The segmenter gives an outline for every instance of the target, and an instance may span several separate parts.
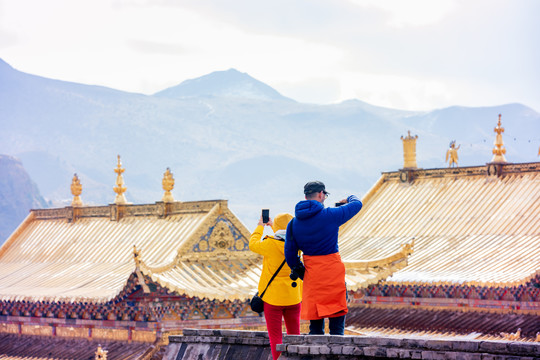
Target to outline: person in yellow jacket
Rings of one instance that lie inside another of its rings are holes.
[[[267,326],[272,354],[274,360],[280,356],[280,352],[276,351],[276,344],[282,344],[282,322],[284,318],[287,334],[300,335],[300,318],[302,295],[302,281],[299,279],[293,282],[289,277],[291,270],[285,261],[282,267],[268,287],[262,299],[264,303],[264,314]],[[263,267],[258,286],[259,295],[263,292],[273,275],[278,269],[285,259],[284,252],[284,244],[287,225],[293,217],[291,214],[281,213],[276,216],[274,220],[270,219],[266,224],[260,219],[257,227],[250,237],[249,246],[250,250],[263,256]],[[266,236],[261,240],[265,225],[271,226],[275,236]]]

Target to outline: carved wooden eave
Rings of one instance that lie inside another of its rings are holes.
[[[406,267],[408,263],[409,256],[413,253],[414,239],[409,243],[402,245],[400,250],[386,257],[367,260],[357,260],[343,259],[346,271],[346,278],[347,288],[354,291],[365,288],[382,280],[385,280],[395,272]]]
[[[382,268],[397,265],[395,264],[406,263],[408,257],[413,253],[414,244],[414,240],[410,243],[402,245],[399,251],[387,257],[375,259],[367,260],[343,260],[346,270],[353,270],[361,272],[362,271],[368,272],[372,269]]]

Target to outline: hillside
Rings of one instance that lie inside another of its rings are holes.
[[[43,208],[48,206],[40,194],[36,184],[32,181],[19,160],[13,157],[5,155],[0,155],[0,244],[2,244],[8,237],[25,218],[28,214],[30,209],[35,208]]]
[[[330,204],[350,193],[361,195],[377,180],[381,172],[399,169],[403,163],[401,137],[410,131],[419,135],[417,147],[418,167],[445,167],[444,156],[451,139],[460,144],[460,166],[484,164],[490,160],[498,114],[502,112],[508,160],[512,162],[536,161],[539,143],[540,115],[524,105],[516,104],[477,108],[454,107],[426,112],[415,112],[381,108],[356,100],[330,105],[302,104],[281,95],[274,89],[236,70],[219,71],[196,79],[191,79],[152,95],[129,93],[107,88],[54,80],[20,72],[0,59],[0,127],[0,153],[17,156],[41,190],[43,196],[57,204],[71,201],[69,186],[73,173],[77,172],[83,185],[82,199],[85,203],[106,204],[113,202],[116,159],[117,153],[122,156],[128,201],[135,203],[156,202],[162,197],[161,180],[166,167],[170,168],[177,182],[173,194],[177,200],[228,199],[230,207],[249,228],[253,227],[261,208],[270,208],[272,212],[292,211],[296,201],[301,198],[303,184],[312,178],[325,181],[331,194]]]

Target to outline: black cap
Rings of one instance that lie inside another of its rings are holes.
[[[307,195],[314,193],[318,193],[318,192],[322,191],[326,194],[328,194],[325,190],[325,184],[320,181],[311,181],[313,182],[308,182],[304,187],[304,194]]]

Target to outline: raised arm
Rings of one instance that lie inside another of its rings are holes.
[[[346,199],[348,203],[344,205],[337,208],[333,208],[329,209],[334,217],[338,225],[340,226],[348,221],[360,211],[362,207],[362,203],[355,195],[351,195]]]

